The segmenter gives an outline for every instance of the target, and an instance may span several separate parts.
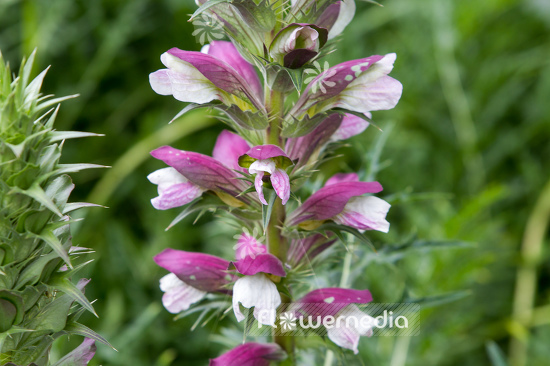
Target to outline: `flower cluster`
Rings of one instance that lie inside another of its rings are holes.
[[[171,313],[179,313],[202,301],[208,301],[209,294],[221,293],[232,296],[232,306],[237,322],[244,320],[243,308],[252,309],[257,323],[274,326],[278,315],[276,310],[282,302],[337,304],[321,314],[346,316],[360,311],[355,305],[373,301],[369,291],[337,288],[316,289],[306,294],[297,294],[287,276],[298,276],[297,269],[337,242],[337,230],[352,230],[359,235],[366,230],[389,231],[389,224],[385,217],[391,205],[374,195],[382,191],[381,183],[360,181],[358,174],[337,174],[328,179],[324,186],[299,203],[299,189],[317,169],[336,142],[347,139],[362,132],[368,127],[372,111],[392,109],[397,103],[402,93],[401,83],[389,76],[396,58],[396,54],[378,55],[345,62],[326,69],[303,86],[303,77],[324,55],[355,14],[354,0],[295,0],[283,5],[268,0],[220,2],[199,0],[193,19],[207,15],[219,21],[229,41],[215,40],[198,52],[172,48],[160,56],[165,68],[149,74],[153,91],[190,104],[181,113],[204,107],[216,109],[232,131],[224,130],[218,137],[211,156],[164,146],[152,151],[152,156],[168,165],[150,174],[147,179],[158,186],[158,197],[152,198],[152,205],[159,211],[184,206],[189,213],[200,200],[208,199],[214,207],[235,217],[245,229],[230,245],[235,249],[234,258],[221,258],[206,254],[167,249],[155,257],[156,263],[170,272],[160,282],[164,305]],[[274,337],[274,344],[246,343],[211,361],[211,365],[263,365],[284,359],[294,360],[292,345]],[[372,335],[372,329],[351,328],[327,334],[333,342],[356,353],[360,335]]]

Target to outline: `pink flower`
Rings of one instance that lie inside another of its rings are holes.
[[[286,358],[285,352],[275,343],[264,344],[258,343],[250,342],[238,346],[231,350],[214,359],[210,360],[209,366],[269,366],[271,361],[280,361]]]
[[[264,205],[268,205],[263,193],[264,177],[266,172],[270,180],[272,186],[276,193],[281,198],[283,206],[287,202],[290,196],[290,182],[289,177],[285,170],[288,166],[292,165],[292,161],[288,157],[278,146],[272,145],[263,145],[253,147],[243,156],[239,160],[240,166],[248,168],[250,174],[255,174],[255,186],[259,199]]]
[[[306,221],[319,221],[332,220],[340,224],[356,228],[360,230],[375,230],[388,233],[389,225],[385,218],[390,206],[386,201],[373,196],[361,196],[367,193],[379,193],[383,187],[377,182],[359,182],[357,174],[350,174],[337,174],[328,180],[325,186],[310,196],[289,218],[290,225],[296,225]]]
[[[267,252],[267,249],[265,245],[260,243],[254,236],[244,231],[239,237],[236,245],[234,246],[236,258],[238,260],[244,259],[246,257],[251,257],[253,260],[257,254],[262,254]]]
[[[212,157],[193,152],[178,150],[169,146],[163,146],[151,152],[152,156],[171,166],[151,173],[148,178],[151,182],[158,185],[159,196],[152,200],[153,207],[163,210],[184,205],[201,196],[204,191],[210,190],[229,194],[235,197],[247,188],[247,184],[239,179],[237,173],[232,169],[241,169],[238,165],[238,157],[249,150],[249,146],[243,138],[224,129],[219,135],[215,145]],[[246,202],[246,198],[241,196],[239,199]]]

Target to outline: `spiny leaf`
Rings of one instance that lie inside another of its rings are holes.
[[[57,277],[57,278],[52,279],[49,283],[50,286],[64,293],[79,303],[85,308],[97,317],[98,316],[93,307],[89,301],[82,292],[82,291],[75,286],[71,281],[66,278]]]
[[[40,186],[38,182],[34,182],[29,189],[23,190],[18,187],[12,187],[12,192],[23,194],[28,196],[34,199],[46,207],[51,211],[60,217],[64,216],[63,215],[58,208],[50,198],[46,194]]]
[[[62,244],[56,236],[52,232],[48,230],[44,230],[40,235],[30,234],[32,236],[37,236],[48,244],[64,261],[69,267],[69,268],[73,268],[68,254],[66,250],[64,249]]]
[[[69,322],[64,329],[66,331],[70,333],[80,335],[89,338],[93,339],[109,347],[118,352],[106,339],[94,331],[84,325],[77,322]]]
[[[69,139],[88,137],[101,136],[106,136],[103,134],[99,134],[87,132],[73,131],[54,131],[50,134],[52,135],[50,141],[54,142]]]

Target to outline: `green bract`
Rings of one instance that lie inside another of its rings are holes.
[[[76,285],[71,281],[82,266],[75,263],[76,255],[84,253],[83,248],[71,248],[70,225],[72,221],[67,212],[90,205],[85,203],[66,203],[74,186],[68,173],[99,166],[88,164],[59,164],[64,139],[96,135],[91,133],[55,131],[53,125],[61,102],[75,96],[69,96],[55,99],[40,94],[40,89],[47,70],[30,80],[34,53],[21,66],[19,76],[12,76],[9,66],[4,61],[0,52],[0,365],[10,362],[19,365],[47,365],[49,349],[56,338],[66,334],[80,334],[104,342],[103,338],[76,322],[84,308],[96,314],[82,291],[88,280],[82,280]]]

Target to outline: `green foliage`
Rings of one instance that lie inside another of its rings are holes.
[[[47,69],[31,80],[31,72],[35,55],[34,51],[27,61],[23,61],[18,77],[12,77],[10,69],[0,53],[0,247],[3,254],[0,258],[0,363],[12,362],[17,365],[48,365],[48,354],[54,340],[64,334],[81,334],[68,327],[68,318],[78,311],[74,301],[95,315],[94,309],[82,291],[88,280],[80,281],[78,285],[71,283],[71,278],[82,265],[74,268],[72,258],[80,252],[73,250],[69,227],[75,221],[65,214],[69,197],[74,185],[67,173],[96,166],[81,164],[60,164],[63,140],[90,135],[85,133],[56,131],[52,128],[59,108],[53,106],[70,97],[53,99],[48,96],[41,96],[40,89]]]
[[[397,61],[391,75],[404,84],[404,96],[395,110],[374,113],[373,120],[384,132],[372,127],[336,152],[346,156],[326,162],[326,172],[364,170],[364,177],[375,178],[383,184],[385,199],[394,198],[388,219],[392,225],[389,234],[368,235],[378,250],[381,242],[395,243],[396,250],[386,256],[363,247],[353,249],[354,287],[371,289],[378,302],[422,299],[469,290],[472,295],[422,311],[420,335],[409,339],[381,338],[361,340],[360,355],[364,364],[419,365],[487,365],[491,360],[486,351],[487,339],[494,339],[506,355],[511,335],[529,335],[529,362],[534,365],[547,363],[550,338],[550,318],[545,308],[550,300],[548,251],[539,259],[535,322],[522,328],[509,326],[514,280],[525,223],[550,171],[549,121],[550,69],[548,65],[550,12],[544,1],[528,0],[455,1],[387,0],[382,8],[358,2],[357,16],[346,30],[337,51],[327,58],[331,65],[349,59],[396,51]],[[74,177],[76,185],[72,198],[110,206],[109,210],[90,212],[85,225],[73,224],[74,239],[92,246],[99,258],[81,272],[95,279],[87,291],[101,319],[85,313],[80,320],[107,337],[120,352],[100,345],[93,365],[203,365],[219,352],[217,342],[240,341],[242,335],[234,331],[217,337],[215,325],[189,331],[196,319],[191,316],[174,322],[171,315],[162,310],[157,280],[163,273],[150,258],[166,247],[231,255],[231,229],[205,214],[194,226],[192,214],[165,233],[164,229],[179,211],[154,212],[148,200],[156,195],[155,188],[143,177],[164,165],[149,158],[149,151],[163,144],[209,154],[222,125],[194,111],[167,126],[182,107],[176,100],[156,95],[147,83],[147,74],[162,67],[158,55],[172,47],[198,51],[189,17],[197,8],[193,1],[149,0],[115,1],[0,1],[0,48],[12,63],[38,46],[41,69],[52,63],[45,83],[55,94],[81,93],[81,97],[64,106],[56,122],[60,129],[90,130],[106,134],[105,139],[84,139],[77,147],[69,141],[64,145],[65,159],[72,162],[86,161],[115,167],[102,178],[99,171],[87,170]],[[330,269],[330,285],[338,284],[346,247],[335,247],[319,260]],[[450,249],[406,247],[411,234],[444,242],[457,240],[467,244]],[[473,147],[458,138],[458,131],[468,126],[468,112],[477,135]],[[382,138],[387,141],[376,168],[364,163]],[[450,20],[436,22],[439,1],[450,6]],[[473,153],[482,159],[482,172],[463,155]],[[434,36],[446,25],[449,44]],[[57,354],[67,353],[68,345],[53,347]],[[350,358],[340,354],[342,363],[353,364]],[[13,255],[0,249],[0,258]]]

